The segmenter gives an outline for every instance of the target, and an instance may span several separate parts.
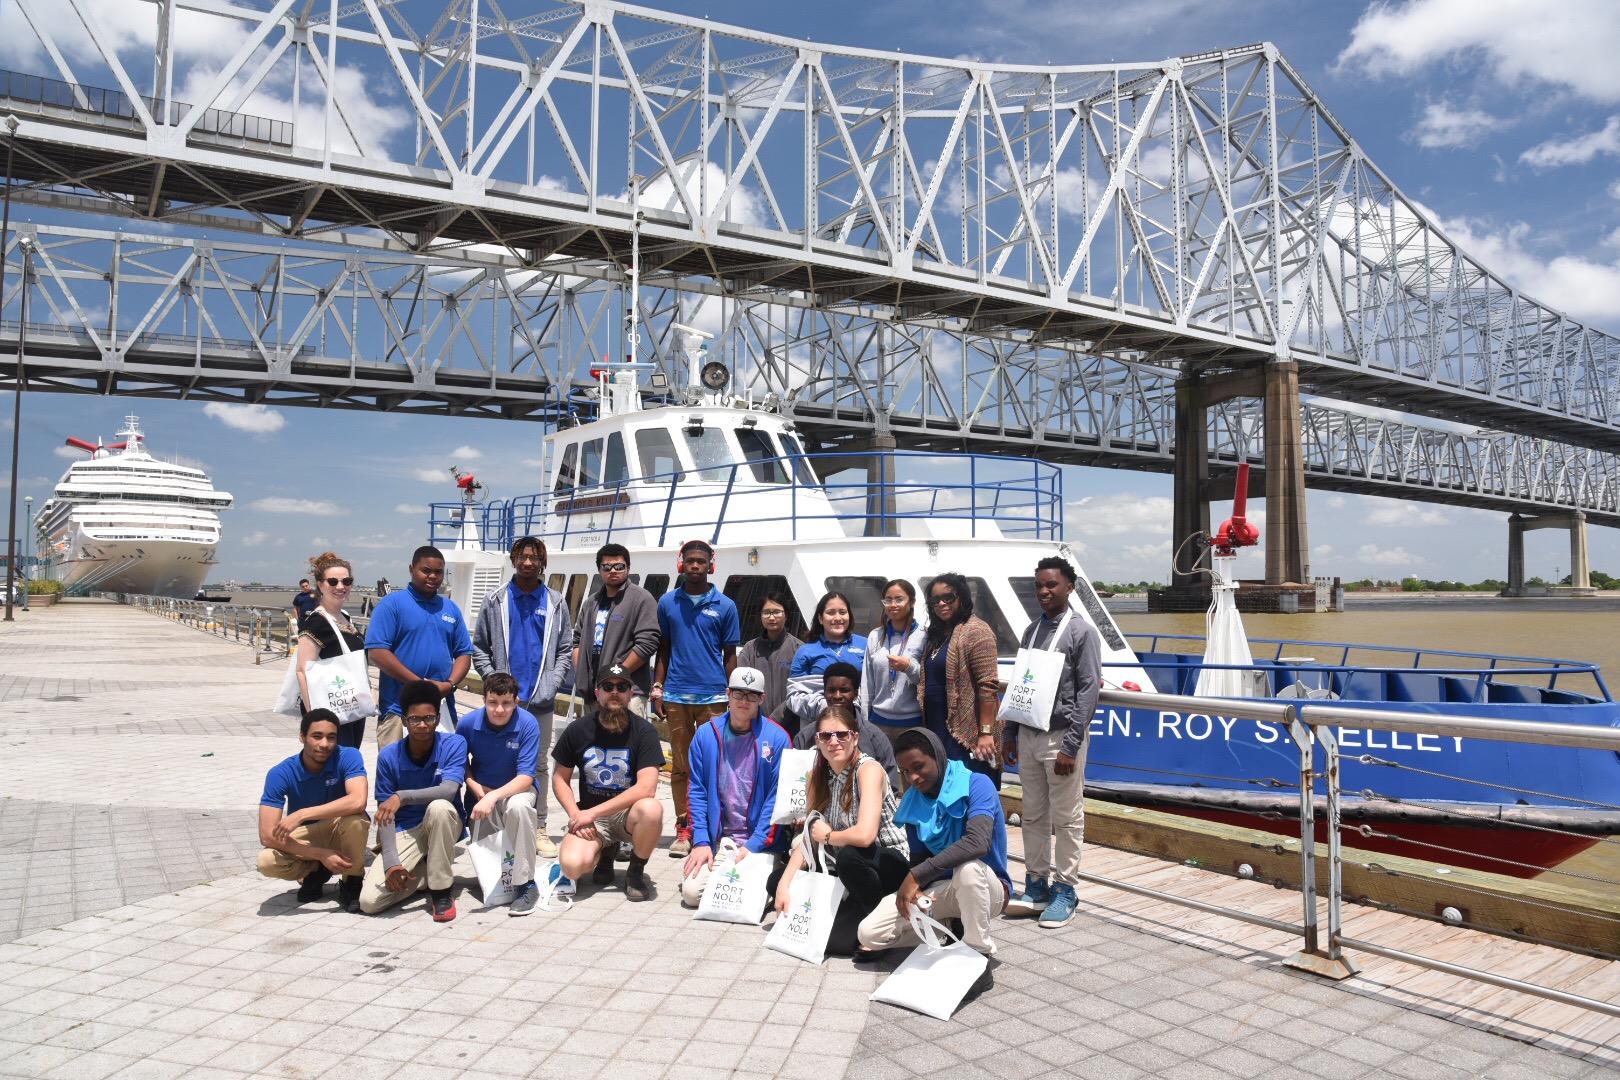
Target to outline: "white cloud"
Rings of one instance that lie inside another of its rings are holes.
[[[309,544],[312,548],[321,549],[329,549],[333,543],[329,538],[323,537],[314,537],[310,539]]]
[[[1555,137],[1530,148],[1521,154],[1520,160],[1537,168],[1544,168],[1588,164],[1600,154],[1620,156],[1620,115],[1609,116],[1604,128],[1578,136]]]
[[[240,544],[245,547],[257,547],[270,543],[273,539],[272,535],[262,530],[258,530],[243,536],[240,541]]]
[[[274,496],[257,499],[249,504],[250,509],[261,512],[279,514],[294,514],[308,516],[338,516],[344,513],[343,509],[333,502],[285,497]]]
[[[332,119],[332,149],[338,154],[389,157],[388,143],[411,126],[411,113],[405,106],[382,100],[390,96],[402,98],[392,77],[379,78],[359,69],[339,66],[336,77],[336,105]],[[326,124],[325,84],[316,69],[307,63],[302,71],[300,104],[295,113],[291,98],[291,64],[282,63],[232,111],[245,115],[292,122],[294,144],[311,149],[320,149],[325,142]],[[193,65],[183,82],[177,80],[176,99],[200,103],[212,87],[219,71],[214,66]],[[225,105],[236,101],[236,88],[227,88],[217,101]]]
[[[1171,498],[1160,496],[1144,498],[1127,493],[1103,496],[1088,496],[1070,504],[1066,515],[1070,533],[1087,536],[1105,536],[1136,533],[1168,534],[1172,525],[1173,505]]]
[[[210,402],[203,409],[204,414],[217,420],[234,429],[255,434],[268,434],[281,430],[286,424],[285,418],[281,413],[261,404],[245,404],[241,405]]]
[[[1442,99],[1428,102],[1409,136],[1418,146],[1428,149],[1458,148],[1472,145],[1487,135],[1505,126],[1506,121],[1479,109],[1466,107],[1457,107]]]
[[[1449,524],[1452,519],[1440,508],[1416,503],[1404,502],[1376,506],[1370,509],[1362,518],[1363,523],[1376,526],[1437,526]]]
[[[404,543],[399,537],[380,533],[348,539],[345,543],[345,547],[372,550],[396,549],[402,547]]]
[[[87,456],[87,452],[79,448],[62,444],[53,449],[54,456],[72,461],[84,460]]]
[[[85,0],[84,6],[105,41],[116,53],[141,55],[150,58],[156,42],[157,6],[125,0]],[[248,35],[247,24],[240,20],[208,14],[180,6],[176,13],[177,56],[183,65],[201,58],[224,59],[231,56]],[[0,57],[13,62],[42,64],[36,70],[58,76],[40,44],[38,35],[23,15],[18,4],[0,4]],[[100,54],[78,18],[66,12],[66,7],[42,6],[51,17],[44,29],[70,60],[97,59]]]
[[[1335,550],[1333,546],[1328,544],[1319,544],[1312,548],[1312,555],[1318,558],[1326,558],[1332,556]]]
[[[395,505],[394,510],[397,513],[415,516],[423,516],[427,515],[430,508],[423,504],[400,503]]]
[[[1404,547],[1385,548],[1371,543],[1359,546],[1355,557],[1357,562],[1363,565],[1387,567],[1394,566],[1409,568],[1425,565],[1426,559],[1407,551]]]
[[[451,481],[451,476],[447,467],[418,467],[412,470],[412,475],[416,480],[428,483],[448,485]]]
[[[1325,506],[1330,509],[1342,509],[1347,505],[1347,501],[1345,497],[1341,495],[1329,495],[1325,501]]]
[[[1409,75],[1437,63],[1461,56],[1481,56],[1497,79],[1510,84],[1532,81],[1568,88],[1580,96],[1599,101],[1620,101],[1620,65],[1613,61],[1620,48],[1620,7],[1611,0],[1567,0],[1553,5],[1541,0],[1408,0],[1404,3],[1376,2],[1370,5],[1353,28],[1351,41],[1338,58],[1337,66],[1382,74]]]
[[[746,182],[741,182],[733,193],[722,219],[748,226],[764,225],[763,200]],[[668,172],[662,172],[643,185],[639,198],[641,205],[649,208],[684,213],[685,207],[676,191],[674,181]],[[711,214],[717,210],[728,181],[727,172],[718,164],[705,162],[706,204],[704,211]],[[691,170],[683,185],[689,200],[694,207],[700,204],[700,186],[695,168]],[[628,201],[630,194],[626,191],[617,197]],[[679,167],[685,169],[690,167],[691,162],[682,162]]]
[[[450,451],[448,456],[457,462],[474,461],[481,459],[483,455],[479,449],[466,445],[462,445]]]

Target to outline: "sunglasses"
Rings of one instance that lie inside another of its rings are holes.
[[[816,740],[825,743],[830,743],[835,741],[840,743],[855,738],[858,733],[846,730],[816,732]]]
[[[345,577],[343,578],[336,578],[324,579],[326,585],[333,587],[351,587],[354,583],[353,577]]]
[[[597,684],[599,689],[609,693],[625,693],[630,692],[633,688],[632,684],[628,682],[616,681]]]
[[[625,562],[600,563],[599,570],[604,573],[613,572],[623,572],[629,570],[629,564]]]
[[[937,594],[930,598],[930,603],[935,605],[955,603],[958,599],[958,595],[953,592]]]

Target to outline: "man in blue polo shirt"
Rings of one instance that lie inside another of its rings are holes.
[[[342,874],[338,898],[345,910],[357,911],[369,821],[365,813],[368,783],[362,757],[357,749],[338,746],[338,718],[324,707],[306,712],[300,723],[301,752],[277,764],[267,774],[259,811],[259,839],[263,846],[256,863],[260,873],[272,879],[301,881],[297,899],[302,903],[318,900],[326,882],[335,874]]]
[[[369,622],[365,644],[370,661],[379,671],[379,718],[376,739],[380,750],[400,740],[404,733],[399,698],[402,686],[421,680],[431,681],[448,704],[451,720],[455,719],[454,691],[470,670],[474,650],[462,613],[453,601],[438,594],[444,578],[444,556],[436,547],[425,545],[415,550],[410,567],[411,583],[406,589],[391,592],[378,603]]]
[[[714,549],[704,540],[688,540],[680,549],[681,586],[665,594],[658,603],[658,619],[661,636],[651,699],[665,717],[671,745],[671,792],[676,814],[676,839],[669,849],[669,856],[685,858],[692,850],[692,830],[689,812],[689,748],[696,729],[726,710],[728,677],[735,666],[741,628],[735,604],[708,581],[714,570]]]
[[[507,914],[515,917],[531,914],[539,896],[534,879],[536,856],[536,800],[542,796],[536,787],[540,737],[538,720],[518,705],[519,683],[513,674],[497,670],[483,679],[484,706],[466,715],[458,723],[457,732],[467,743],[470,754],[466,784],[469,797],[470,842],[476,843],[493,834],[502,834],[502,850],[511,857],[510,883],[514,892]]]
[[[360,895],[360,910],[372,915],[411,898],[425,880],[430,895],[429,910],[435,922],[450,922],[456,915],[452,894],[454,848],[463,831],[460,798],[469,750],[463,737],[436,731],[440,704],[439,688],[431,681],[421,680],[406,685],[398,694],[407,736],[378,753],[376,791],[378,828],[382,854],[368,867]]]

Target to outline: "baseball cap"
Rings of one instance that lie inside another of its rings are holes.
[[[599,672],[594,685],[599,686],[609,680],[621,679],[627,681],[632,681],[628,672],[619,664],[614,664]]]
[[[763,694],[766,689],[765,677],[761,671],[753,667],[739,666],[733,669],[728,682],[728,688],[756,692]]]

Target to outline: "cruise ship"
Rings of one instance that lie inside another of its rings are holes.
[[[114,444],[104,445],[70,437],[65,443],[89,455],[66,471],[38,515],[38,553],[47,562],[47,574],[60,581],[69,596],[104,591],[192,598],[215,565],[220,532],[219,512],[232,504],[232,495],[215,489],[203,470],[157,459],[147,452],[137,416],[127,416]]]

